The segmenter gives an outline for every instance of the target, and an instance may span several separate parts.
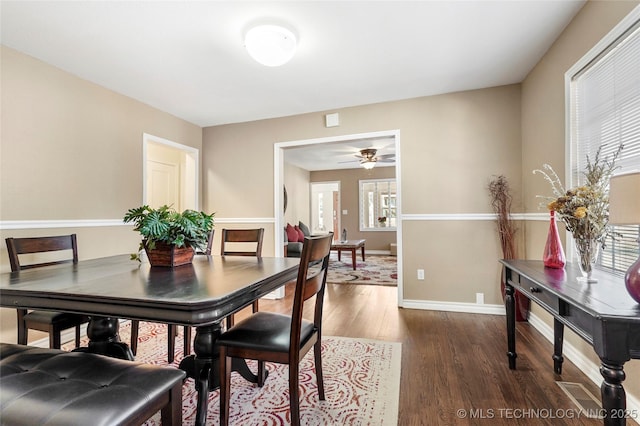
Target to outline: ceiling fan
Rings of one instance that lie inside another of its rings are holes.
[[[377,162],[395,162],[395,154],[390,154],[376,155],[377,150],[372,148],[368,148],[360,150],[360,155],[356,154],[355,157],[359,158],[360,164],[366,169],[370,169],[374,167]]]

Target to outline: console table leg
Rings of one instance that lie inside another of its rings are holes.
[[[516,369],[516,360],[517,356],[516,352],[515,333],[515,304],[514,289],[511,285],[505,284],[505,303],[507,327],[507,337],[508,349],[507,353],[509,362],[509,369]]]
[[[554,365],[554,372],[559,375],[562,374],[563,354],[563,344],[564,326],[561,322],[554,318],[554,353],[553,357]]]
[[[355,248],[351,251],[352,253],[352,260],[353,270],[356,270],[356,250]]]
[[[626,425],[626,394],[622,384],[626,377],[622,365],[609,362],[601,359],[601,363],[600,372],[604,379],[601,388],[601,395],[605,418],[604,417],[604,426],[619,426]]]

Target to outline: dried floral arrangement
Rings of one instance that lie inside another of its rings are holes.
[[[491,204],[493,209],[497,216],[497,226],[504,259],[515,259],[517,256],[515,241],[516,228],[510,214],[512,202],[512,198],[509,185],[507,179],[504,175],[500,175],[493,178],[490,182],[488,187],[491,199]]]
[[[533,174],[540,173],[551,185],[554,197],[537,196],[546,200],[548,209],[555,211],[565,224],[567,230],[573,234],[575,240],[596,240],[603,248],[606,239],[610,232],[608,225],[609,211],[609,200],[608,195],[610,178],[616,168],[615,163],[624,145],[620,145],[616,151],[608,158],[601,158],[601,146],[597,151],[593,163],[587,154],[587,169],[583,172],[585,179],[585,184],[565,191],[559,178],[551,166],[547,164],[543,164],[543,170],[539,169],[534,170]]]

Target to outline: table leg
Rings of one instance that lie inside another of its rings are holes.
[[[195,425],[200,426],[205,426],[207,422],[208,400],[208,393],[218,388],[220,384],[218,369],[219,353],[215,343],[221,333],[221,324],[220,322],[209,325],[197,327],[193,348],[195,353],[185,357],[180,363],[179,368],[183,370],[187,373],[187,377],[194,379],[196,382],[195,386],[198,393],[197,400],[197,408]],[[243,359],[233,359],[232,364],[232,371],[236,371],[247,380],[253,383],[259,383],[258,376],[252,373]],[[269,372],[264,371],[264,379]]]
[[[197,408],[195,424],[198,426],[206,426],[208,403],[208,394],[210,389],[214,389],[219,386],[219,380],[217,372],[217,365],[218,351],[215,346],[215,342],[221,333],[221,324],[218,322],[213,324],[204,326],[197,327],[193,347],[195,354],[184,357],[180,363],[179,368],[183,370],[187,373],[187,377],[194,379],[197,392]]]
[[[365,249],[364,244],[361,248],[361,254],[362,260],[364,263],[365,259]]]
[[[515,305],[514,288],[510,285],[506,283],[505,290],[505,304],[506,310],[507,332],[507,337],[508,349],[507,353],[509,362],[509,369],[516,369],[516,360],[517,356],[516,352],[515,333]]]
[[[27,313],[27,309],[17,309],[17,316],[18,330],[17,343],[23,345],[27,345],[27,339],[26,326],[24,322],[24,317]]]
[[[94,353],[127,360],[134,360],[133,354],[129,346],[125,343],[120,341],[119,334],[119,322],[117,318],[105,317],[94,317],[91,317],[87,328],[87,334],[90,340],[87,347],[77,348],[73,351]]]
[[[354,248],[355,249],[351,249],[352,256],[352,260],[353,270],[356,270],[356,249]]]
[[[622,364],[614,363],[601,358],[601,363],[600,372],[604,379],[601,385],[601,395],[605,418],[604,417],[604,426],[617,426],[626,425],[626,394],[622,384],[626,377]]]
[[[338,254],[338,260],[341,261],[341,250],[339,249],[337,250]]]
[[[554,353],[553,357],[554,365],[554,372],[559,375],[562,374],[563,354],[563,344],[564,326],[561,322],[554,318]]]

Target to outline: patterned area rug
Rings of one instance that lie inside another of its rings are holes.
[[[301,424],[309,426],[342,425],[377,425],[384,426],[397,424],[400,372],[401,344],[392,342],[325,336],[322,347],[326,401],[318,400],[312,349],[300,364],[300,402]],[[260,388],[247,382],[236,373],[232,374],[231,417],[230,424],[246,426],[257,425],[289,425],[288,366],[267,363],[269,375],[264,386]],[[137,361],[153,364],[166,365],[167,326],[162,324],[141,322]],[[188,379],[183,388],[183,425],[193,425],[195,421],[197,402],[193,379]],[[210,392],[207,425],[219,425],[219,391]],[[120,328],[121,341],[130,342],[130,322],[122,321]],[[182,357],[182,334],[176,338],[176,360],[172,365],[177,367]],[[161,425],[159,413],[143,424],[147,426]],[[62,349],[72,350],[74,343],[68,343]],[[250,368],[255,372],[255,363],[249,362]]]
[[[397,258],[393,256],[373,255],[365,256],[365,260],[363,263],[360,253],[357,253],[356,264],[356,270],[353,269],[350,253],[344,252],[341,255],[341,261],[338,261],[337,253],[332,252],[331,255],[327,282],[337,284],[357,284],[372,285],[397,286]]]

